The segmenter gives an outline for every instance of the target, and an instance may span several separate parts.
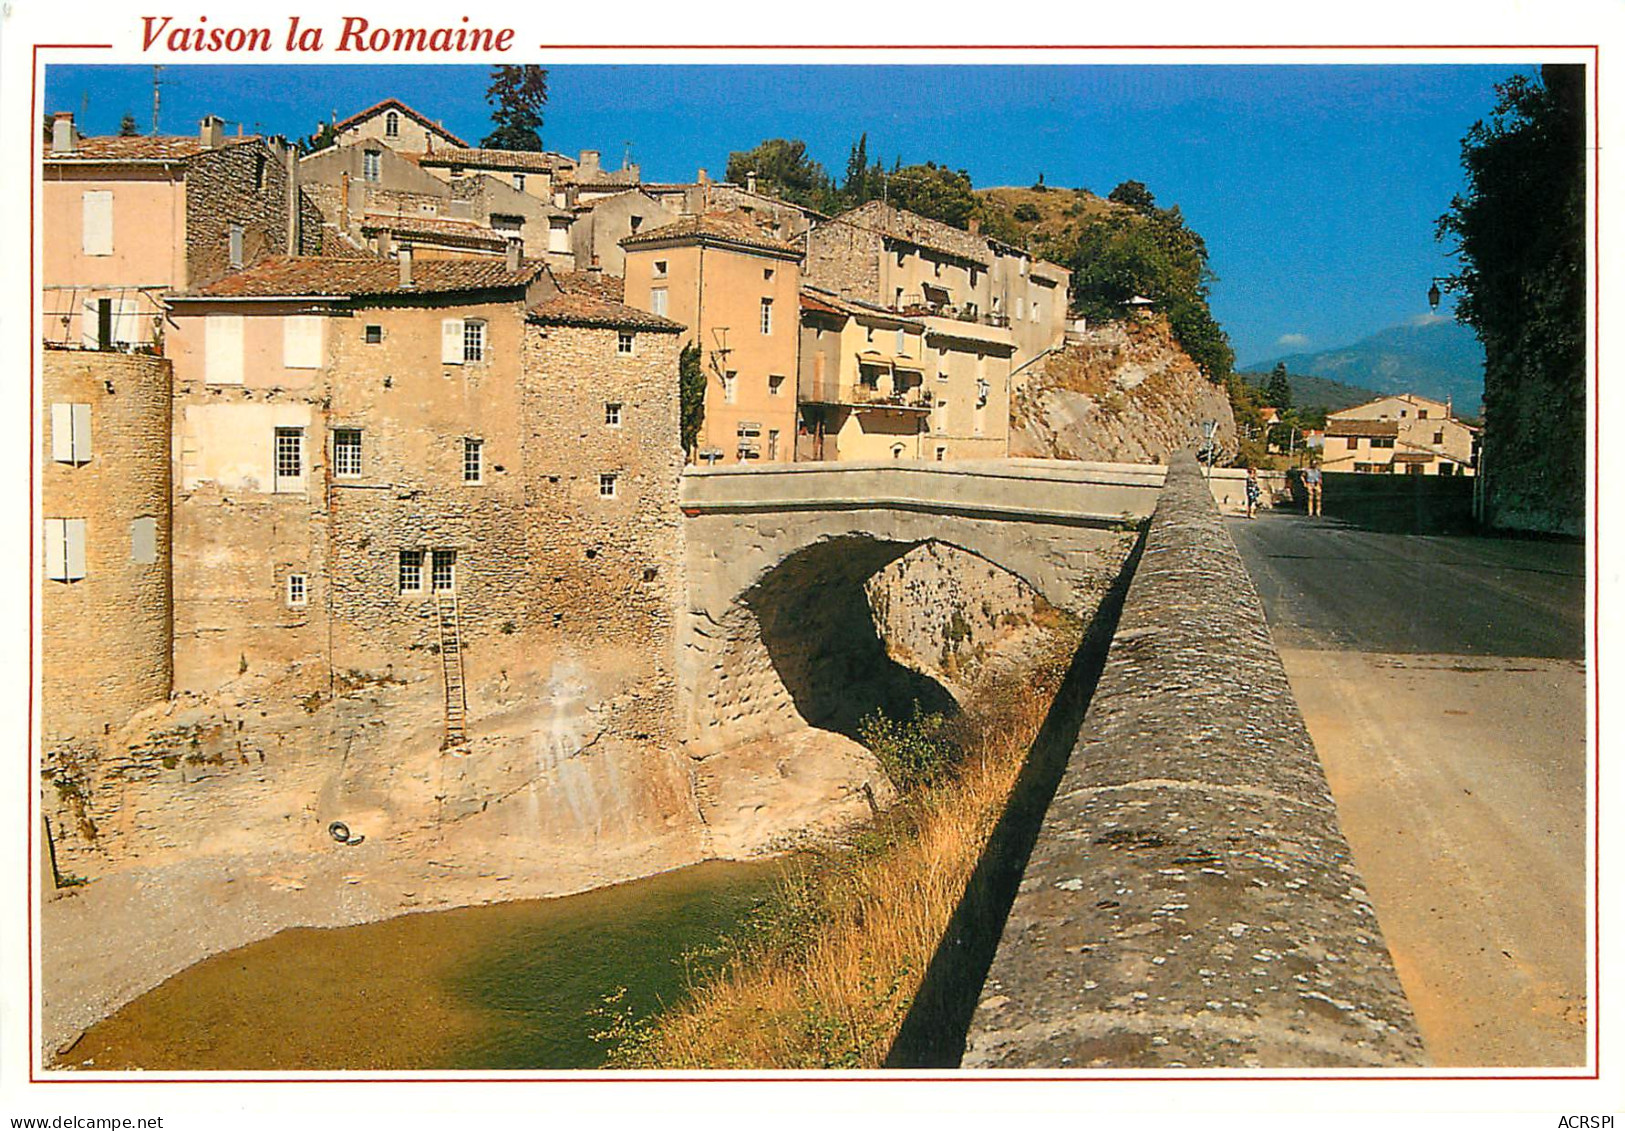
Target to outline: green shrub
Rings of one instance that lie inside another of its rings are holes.
[[[958,752],[956,745],[944,734],[945,717],[939,713],[922,714],[919,703],[915,700],[911,717],[906,720],[898,720],[878,710],[865,717],[859,724],[859,739],[875,756],[900,792],[906,794],[939,780],[953,763]]]

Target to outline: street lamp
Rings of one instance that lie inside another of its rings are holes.
[[[1443,282],[1449,284],[1452,280],[1447,277],[1434,277],[1427,294],[1430,312],[1436,312],[1442,297],[1442,293],[1439,284]]]

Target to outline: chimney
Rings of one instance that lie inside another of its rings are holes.
[[[521,238],[511,236],[506,242],[506,268],[511,273],[516,273],[520,270],[522,259],[523,242]]]
[[[757,193],[757,173],[753,171],[747,174],[746,185],[747,191],[753,194]]]
[[[224,140],[224,121],[216,115],[208,115],[201,120],[199,134],[200,142],[204,148],[211,149],[220,147]]]
[[[73,153],[77,151],[79,136],[74,124],[72,112],[60,112],[53,115],[52,126],[52,154]]]
[[[707,170],[702,167],[697,170],[697,183],[701,185],[708,185],[710,181]]]
[[[298,165],[299,159],[296,147],[287,145],[284,152],[286,168],[286,190],[288,195],[287,210],[287,255],[300,255],[300,191],[298,181]]]
[[[979,217],[973,217],[968,220],[968,230],[970,235],[975,236],[980,234],[981,228],[981,222]]]
[[[577,172],[577,180],[583,180],[596,177],[601,173],[600,163],[601,155],[599,151],[593,150],[581,150],[579,158]]]
[[[347,228],[350,222],[350,188],[351,178],[349,172],[343,171],[340,177],[340,223]]]
[[[399,283],[402,288],[410,288],[414,286],[412,264],[413,252],[412,245],[406,241],[400,245],[397,256],[399,267]]]

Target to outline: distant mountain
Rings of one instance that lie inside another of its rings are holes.
[[[1371,389],[1350,385],[1324,378],[1292,373],[1289,368],[1288,377],[1293,407],[1302,410],[1318,408],[1333,412],[1377,399],[1381,394]],[[1258,371],[1245,371],[1240,374],[1251,384],[1260,388],[1266,388],[1273,368],[1273,362],[1269,369]]]
[[[1477,416],[1483,392],[1484,352],[1475,334],[1469,328],[1442,317],[1429,317],[1414,323],[1384,329],[1348,346],[1316,352],[1285,355],[1249,364],[1243,369],[1267,374],[1279,362],[1285,362],[1290,374],[1311,375],[1384,394],[1413,392],[1439,400],[1452,399],[1459,416]]]

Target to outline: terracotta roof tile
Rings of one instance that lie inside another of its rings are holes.
[[[682,333],[686,327],[674,321],[591,293],[563,291],[532,308],[529,314],[530,320],[545,325],[578,326],[638,330],[662,333]]]
[[[406,235],[420,235],[428,237],[448,237],[477,240],[505,245],[508,235],[469,219],[392,213],[367,213],[361,224],[363,230],[385,230]]]
[[[781,240],[763,231],[747,214],[740,212],[722,212],[683,216],[673,222],[621,240],[623,248],[669,240],[714,242],[763,250],[800,257],[804,250],[797,244]]]
[[[74,151],[57,153],[47,140],[44,155],[46,160],[60,162],[74,161],[97,162],[184,161],[209,151],[195,135],[137,136],[101,136],[81,137]],[[263,140],[257,135],[226,137],[219,148]]]
[[[575,294],[586,294],[615,302],[624,302],[624,278],[597,271],[554,272],[553,277],[563,291]]]
[[[1325,435],[1334,437],[1387,436],[1398,436],[1398,421],[1364,420],[1360,419],[1342,420],[1328,418]]]
[[[517,272],[509,271],[503,259],[417,260],[413,265],[413,286],[403,288],[399,279],[400,268],[397,260],[336,258],[323,256],[279,257],[270,258],[173,298],[270,298],[300,296],[345,297],[463,292],[522,287],[531,283],[544,268],[537,262],[524,263]]]
[[[462,147],[435,150],[418,156],[419,165],[448,166],[455,165],[478,169],[491,169],[522,172],[552,172],[562,167],[575,165],[571,159],[561,154],[541,151],[508,150]]]
[[[467,146],[467,142],[442,126],[399,100],[394,98],[389,98],[352,115],[335,125],[335,131],[341,132],[364,119],[382,111],[393,108],[407,115],[428,129],[435,131],[448,138],[460,146]]]

